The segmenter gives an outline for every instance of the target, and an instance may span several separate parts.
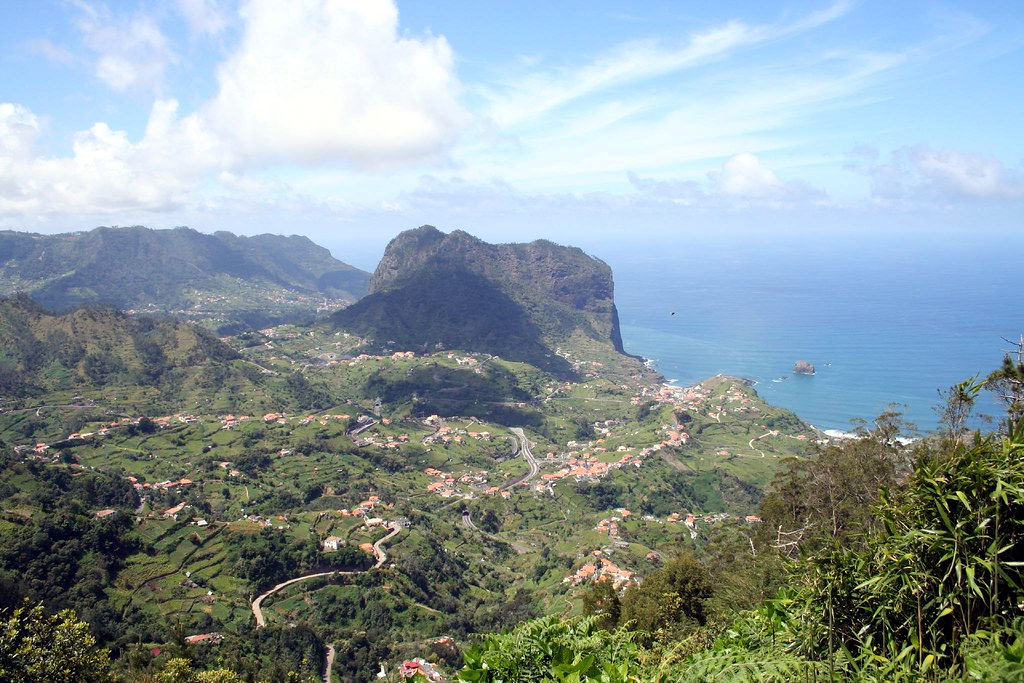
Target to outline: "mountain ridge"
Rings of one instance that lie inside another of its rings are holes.
[[[329,251],[303,236],[260,235],[247,237],[224,231],[208,234],[182,227],[162,231],[138,226],[122,228],[100,227],[93,230],[49,235],[0,230],[0,295],[24,292],[48,309],[67,310],[86,303],[107,303],[122,309],[171,314],[191,319],[212,319],[223,326],[252,326],[305,316],[323,307],[323,298],[338,303],[357,299],[366,293],[369,274],[334,258]]]

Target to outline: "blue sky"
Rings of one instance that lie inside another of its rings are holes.
[[[372,267],[371,255],[399,230],[425,223],[468,230],[489,239],[522,240],[543,237],[590,246],[608,240],[652,242],[719,231],[770,233],[900,231],[957,234],[973,230],[1019,233],[1024,209],[1024,5],[1013,2],[503,2],[405,2],[378,0],[181,0],[161,2],[38,1],[9,3],[0,34],[0,227],[47,232],[85,229],[100,225],[192,226],[207,231],[303,233]]]

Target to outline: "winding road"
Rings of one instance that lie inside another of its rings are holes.
[[[387,553],[383,548],[383,544],[395,536],[401,531],[402,527],[393,523],[389,528],[390,532],[373,544],[373,549],[377,562],[371,569],[354,571],[338,570],[309,574],[293,578],[282,582],[255,598],[251,604],[251,608],[257,623],[258,628],[265,627],[265,621],[262,610],[262,604],[265,599],[277,592],[289,586],[299,582],[321,577],[337,575],[351,575],[379,569],[388,559]]]
[[[512,548],[518,554],[523,554],[530,551],[530,547],[514,541],[504,539],[496,535],[483,530],[476,526],[472,519],[470,510],[466,509],[462,514],[462,521],[463,525],[479,533],[483,536],[499,543],[505,544]]]
[[[752,450],[756,450],[762,458],[766,457],[764,451],[755,447],[754,442],[756,441],[772,435],[771,430],[761,435],[753,438],[747,443]]]
[[[266,598],[289,586],[299,582],[321,577],[359,574],[378,569],[386,563],[388,556],[382,545],[399,533],[403,527],[397,524],[391,524],[389,533],[373,544],[373,551],[377,561],[371,569],[351,571],[340,570],[321,572],[296,577],[282,582],[255,598],[251,604],[251,609],[256,620],[258,628],[264,628],[266,624],[261,605]],[[323,682],[330,683],[331,673],[335,656],[335,647],[331,644],[327,644],[325,653]]]
[[[504,490],[529,481],[539,473],[539,463],[533,455],[531,451],[531,444],[526,437],[522,428],[510,428],[510,430],[517,438],[520,444],[519,449],[529,465],[529,471],[528,473],[501,485],[498,490]]]

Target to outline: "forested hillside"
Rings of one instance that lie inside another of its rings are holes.
[[[311,317],[318,311],[331,311],[366,294],[369,274],[333,258],[329,251],[300,236],[260,235],[245,238],[225,231],[207,235],[187,228],[152,230],[142,227],[102,228],[89,231],[50,235],[0,231],[0,294],[24,293],[48,308],[63,310],[83,304],[102,303],[126,310],[172,314],[227,330]]]

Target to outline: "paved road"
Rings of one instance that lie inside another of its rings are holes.
[[[387,561],[388,557],[382,546],[386,542],[395,536],[401,531],[402,527],[396,524],[390,526],[391,531],[386,535],[373,544],[374,553],[377,558],[377,562],[373,568],[374,569],[380,568]]]
[[[370,421],[352,429],[348,433],[349,436],[355,436],[372,427],[377,424],[377,420],[370,420]]]
[[[507,482],[500,486],[500,490],[504,490],[529,481],[539,473],[539,464],[531,451],[531,445],[524,433],[522,428],[510,428],[510,431],[518,438],[520,446],[520,450],[529,465],[529,472],[511,481]]]
[[[471,514],[468,509],[463,512],[462,517],[462,521],[464,525],[474,530],[479,531],[480,530],[471,519]]]
[[[278,584],[256,598],[251,604],[251,608],[257,622],[257,627],[261,628],[265,626],[265,621],[261,607],[263,601],[268,597],[286,587],[299,582],[320,577],[339,575],[348,575],[362,572],[344,571],[330,571],[311,574],[293,578]]]

